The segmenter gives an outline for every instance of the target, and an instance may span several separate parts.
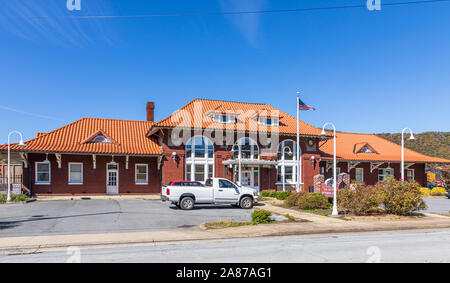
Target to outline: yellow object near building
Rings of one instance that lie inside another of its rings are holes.
[[[430,181],[435,181],[436,179],[436,174],[434,173],[427,173],[427,180]]]

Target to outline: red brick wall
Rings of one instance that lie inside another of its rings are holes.
[[[307,154],[303,154],[302,163],[302,177],[304,185],[303,184],[302,191],[309,191],[309,186],[314,187],[314,176],[318,174],[319,174],[319,162],[320,156],[317,154],[311,154],[305,153]],[[315,160],[314,167],[311,161],[312,157],[313,155]]]
[[[112,156],[101,156],[97,155],[96,169],[93,169],[92,155],[70,155],[62,154],[62,161],[61,168],[59,168],[54,154],[49,154],[48,158],[51,164],[51,185],[35,184],[35,162],[40,162],[45,160],[45,154],[33,154],[29,153],[29,159],[30,163],[29,168],[31,175],[31,184],[27,184],[26,178],[24,182],[36,194],[106,194],[106,164],[112,161]],[[113,160],[119,164],[119,194],[138,194],[159,193],[161,185],[161,171],[157,169],[157,157],[129,157],[129,169],[126,169],[125,162],[126,158],[123,156],[116,156]],[[68,185],[68,162],[79,162],[83,163],[83,185]],[[142,164],[148,164],[148,185],[135,185],[135,163]]]
[[[162,140],[162,145],[164,156],[165,156],[163,164],[163,179],[162,183],[166,184],[171,181],[176,180],[185,180],[185,144],[178,146],[169,145],[169,139],[171,134],[168,130],[164,130],[164,137]],[[318,150],[311,151],[307,151],[305,143],[308,139],[302,139],[300,144],[303,155],[303,166],[302,170],[304,186],[302,190],[309,191],[309,186],[313,186],[313,176],[318,174],[319,170],[319,162],[320,156]],[[215,177],[224,177],[233,181],[233,171],[229,168],[225,168],[222,162],[232,158],[232,146],[214,145],[214,154],[215,158],[214,165]],[[273,168],[260,168],[260,190],[271,189],[276,189],[277,170],[274,166]],[[296,137],[289,136],[281,136],[279,142],[287,139],[296,140]],[[311,156],[314,156],[316,161],[314,166],[311,164]],[[175,161],[171,158],[174,151],[177,156]],[[261,156],[260,159],[268,159],[268,156]],[[264,148],[259,143],[260,151]],[[194,131],[190,134],[194,136]],[[238,138],[235,134],[235,140]]]

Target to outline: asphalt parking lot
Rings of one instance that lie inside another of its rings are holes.
[[[43,201],[38,201],[26,204],[12,204],[0,205],[0,237],[30,236],[43,235],[71,234],[106,233],[151,231],[164,230],[199,229],[199,224],[225,219],[234,219],[238,221],[250,221],[252,210],[235,209],[228,205],[214,206],[205,205],[199,206],[190,211],[184,211],[166,203],[156,200],[127,199],[121,200],[91,200]]]

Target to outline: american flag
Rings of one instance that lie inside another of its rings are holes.
[[[302,101],[299,99],[299,110],[312,110],[314,111],[317,110],[313,107],[307,105]]]

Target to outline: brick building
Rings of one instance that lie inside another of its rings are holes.
[[[18,161],[23,163],[23,185],[37,195],[54,194],[62,195],[79,194],[139,194],[158,193],[162,184],[166,184],[171,180],[192,180],[203,181],[212,176],[223,177],[260,190],[271,189],[295,189],[298,174],[304,190],[312,190],[315,176],[322,173],[326,179],[331,177],[330,162],[333,152],[331,134],[320,135],[322,130],[300,121],[300,167],[297,162],[296,141],[296,118],[267,104],[246,103],[225,101],[194,99],[168,117],[158,122],[154,122],[155,103],[147,102],[147,121],[116,120],[112,119],[84,118],[48,133],[38,133],[34,139],[27,141],[23,147],[14,144],[11,148]],[[400,178],[400,147],[376,136],[365,134],[337,133],[338,165],[340,172],[348,172],[352,179],[372,184],[391,175]],[[425,163],[450,163],[448,160],[425,156],[410,150],[405,150],[406,177],[425,183]],[[0,155],[5,155],[7,145],[1,145]]]

